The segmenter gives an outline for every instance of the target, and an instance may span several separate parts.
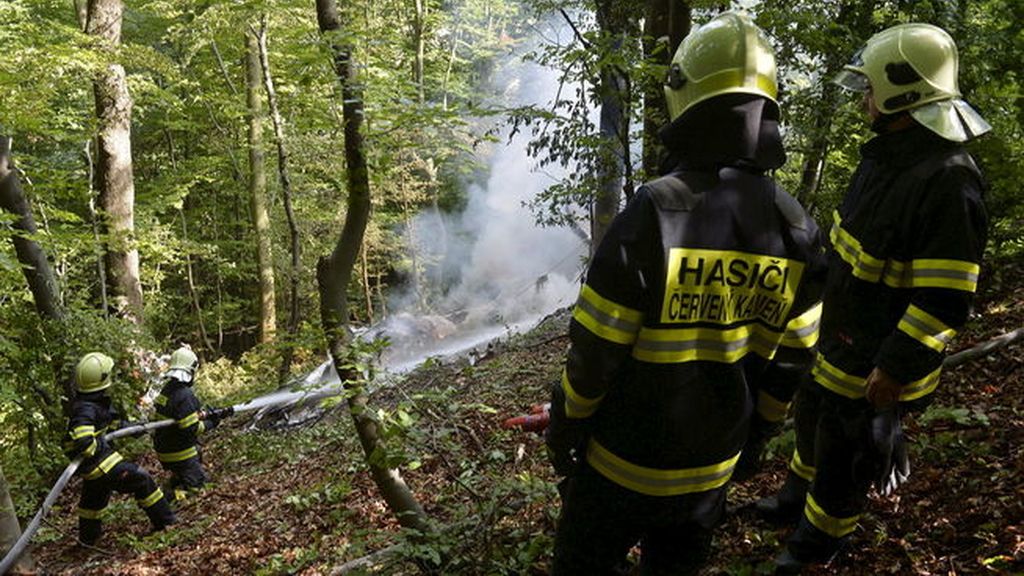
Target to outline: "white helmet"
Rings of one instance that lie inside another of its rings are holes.
[[[958,53],[954,41],[946,31],[930,24],[911,23],[894,26],[874,35],[834,79],[835,83],[850,90],[862,92],[870,89],[877,108],[885,114],[907,111],[921,124],[946,139],[961,142],[982,135],[992,127],[962,99],[958,84]]]
[[[187,383],[192,382],[194,375],[199,363],[197,356],[188,346],[184,346],[172,352],[169,369],[165,376]]]

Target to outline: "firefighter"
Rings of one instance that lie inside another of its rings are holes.
[[[885,496],[910,475],[899,415],[926,406],[938,384],[943,356],[948,343],[968,318],[986,239],[987,217],[983,201],[984,180],[962,143],[988,131],[990,127],[961,97],[957,80],[958,59],[955,44],[946,31],[926,23],[896,25],[873,36],[834,81],[846,88],[864,93],[865,108],[876,136],[861,147],[861,160],[833,221],[818,354],[807,386],[801,388],[796,408],[797,448],[781,493],[758,504],[762,511],[778,518],[798,518],[798,525],[776,562],[780,574],[798,573],[804,565],[831,560],[856,528],[872,483]]]
[[[563,500],[554,546],[553,574],[608,574],[617,569],[635,544],[640,543],[643,574],[695,574],[710,553],[712,531],[723,515],[727,484],[738,466],[748,474],[756,467],[763,440],[782,421],[800,377],[812,364],[824,261],[817,226],[800,205],[767,175],[786,161],[779,131],[775,59],[765,34],[742,12],[725,12],[686,36],[674,56],[664,89],[671,121],[659,134],[672,154],[664,176],[643,185],[615,220],[594,254],[570,322],[570,346],[561,380],[552,387],[551,418],[545,441],[555,473],[567,477],[559,485]]]
[[[180,502],[186,498],[188,490],[197,490],[209,480],[201,464],[201,455],[198,448],[198,436],[217,427],[221,420],[232,412],[232,408],[203,410],[192,388],[199,362],[194,352],[186,345],[172,352],[169,368],[165,376],[166,381],[160,394],[155,400],[156,412],[163,419],[171,419],[176,421],[175,425],[155,430],[153,441],[157,457],[164,469],[172,474],[166,486],[172,493],[174,502]]]
[[[104,437],[105,433],[116,427],[120,421],[108,395],[114,363],[110,356],[93,351],[81,358],[76,367],[75,378],[77,393],[71,405],[68,436],[65,442],[65,452],[70,459],[83,458],[77,472],[83,479],[79,510],[79,540],[86,545],[95,545],[102,533],[102,515],[113,492],[131,493],[150,520],[154,531],[159,531],[176,522],[176,518],[161,490],[146,471],[133,463],[125,461]]]

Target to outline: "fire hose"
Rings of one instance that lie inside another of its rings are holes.
[[[71,461],[60,476],[45,498],[41,507],[26,527],[17,541],[6,554],[0,564],[0,576],[7,573],[21,555],[40,526],[43,519],[49,511],[80,465],[83,458],[78,458]],[[253,410],[264,407],[294,403],[310,394],[303,392],[293,392],[277,397],[279,393],[270,394],[274,397],[261,397],[223,410],[229,413],[234,413]],[[158,421],[133,424],[113,431],[104,435],[105,439],[109,440],[143,433],[176,424],[175,420],[168,419]],[[316,398],[341,394],[344,390],[340,386],[335,390],[321,390],[313,393]]]
[[[543,432],[547,427],[550,421],[550,403],[545,403],[541,404],[535,404],[530,407],[530,413],[510,418],[503,421],[502,427],[507,429],[518,428],[526,432]]]

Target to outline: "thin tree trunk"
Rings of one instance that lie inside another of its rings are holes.
[[[374,481],[391,510],[401,525],[424,533],[430,531],[429,519],[397,470],[384,467],[371,458],[379,443],[379,430],[372,410],[367,410],[367,397],[361,376],[353,367],[346,328],[348,317],[347,291],[369,218],[370,206],[370,192],[362,129],[363,115],[363,98],[351,47],[342,43],[343,36],[335,0],[316,0],[317,16],[320,31],[329,40],[336,73],[341,85],[343,108],[345,158],[347,167],[348,197],[346,218],[340,237],[332,253],[318,261],[317,277],[321,302],[321,315],[329,349],[338,374],[349,389],[348,405]]]
[[[0,467],[0,558],[4,557],[21,536],[21,530],[9,491],[9,486]],[[22,553],[13,566],[9,574],[34,574],[36,570],[35,561],[29,549]]]
[[[598,189],[594,204],[591,222],[591,254],[595,251],[618,211],[627,168],[630,164],[628,144],[630,105],[628,75],[622,68],[613,64],[605,64],[600,71],[600,83],[601,107],[599,129],[602,144],[601,163],[598,167]],[[625,9],[611,0],[602,0],[598,5],[597,16],[604,40],[601,47],[615,53],[625,48],[630,24]]]
[[[673,56],[681,41],[689,32],[691,24],[690,3],[677,0],[647,0],[647,10],[644,24],[643,47],[645,60],[667,68],[670,64]],[[645,81],[643,92],[644,96],[642,167],[645,178],[651,178],[659,174],[660,163],[666,154],[664,147],[658,137],[658,131],[669,121],[664,97],[663,78],[650,78]]]
[[[96,115],[98,119],[97,156],[99,200],[105,232],[107,278],[113,303],[119,314],[138,324],[142,324],[143,296],[139,273],[139,255],[135,243],[134,216],[134,186],[131,144],[131,126],[132,100],[128,91],[125,70],[120,64],[108,61],[94,81]],[[108,59],[112,58],[121,40],[123,9],[122,0],[90,0],[86,30],[88,34],[100,39],[103,53]]]
[[[248,111],[248,138],[250,169],[250,180],[249,184],[251,215],[253,220],[257,246],[257,264],[259,277],[260,323],[260,343],[267,343],[274,340],[276,325],[275,283],[272,252],[270,224],[266,198],[266,180],[264,166],[262,124],[264,116],[260,94],[261,76],[258,40],[254,33],[246,33],[247,56],[246,61],[246,80]]]
[[[109,305],[107,291],[106,268],[104,260],[104,250],[100,235],[100,229],[99,216],[96,211],[96,191],[94,185],[95,177],[92,150],[93,140],[87,140],[83,150],[88,171],[88,189],[89,195],[88,208],[94,243],[94,250],[96,261],[97,275],[99,287],[101,308],[105,316],[109,314]]]
[[[364,241],[361,248],[361,271],[362,285],[364,294],[367,317],[367,324],[373,325],[374,321],[374,312],[372,300],[372,288],[369,281],[369,271],[368,258],[367,254],[368,250]]]
[[[424,35],[426,12],[424,0],[415,0],[415,9],[413,27],[413,34],[416,53],[415,54],[413,75],[418,92],[418,102],[422,105],[425,101],[424,76],[425,62],[425,40]]]
[[[839,96],[839,88],[826,80],[821,82],[818,92],[820,101],[816,107],[812,130],[802,164],[801,177],[796,194],[797,201],[809,209],[814,205],[826,165],[833,117]],[[836,16],[837,29],[858,31],[869,29],[874,9],[874,2],[843,2]],[[825,53],[825,68],[821,78],[831,79],[845,62],[849,52],[843,42],[849,38],[834,35],[829,37],[831,42]]]
[[[456,23],[451,34],[451,47],[445,73],[442,84],[442,110],[448,111],[448,97],[449,99],[448,87],[457,53],[458,40],[460,31],[459,21]]]
[[[291,265],[290,274],[289,315],[287,330],[289,341],[285,348],[279,372],[279,380],[283,381],[289,375],[294,349],[294,340],[297,334],[300,320],[299,295],[300,265],[300,236],[292,204],[291,181],[288,166],[288,154],[286,149],[283,122],[278,106],[277,97],[269,62],[266,28],[266,18],[264,14],[259,30],[251,30],[257,35],[260,61],[263,74],[263,85],[266,92],[272,120],[278,161],[278,174],[282,192],[283,203],[290,236]]]
[[[65,313],[59,302],[57,284],[51,267],[43,249],[32,237],[38,230],[30,208],[22,190],[19,177],[11,159],[12,138],[0,135],[0,207],[17,217],[12,226],[18,233],[12,239],[18,259],[32,295],[39,315],[50,320],[61,320]]]

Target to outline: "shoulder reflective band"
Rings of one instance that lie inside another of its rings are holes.
[[[875,257],[864,251],[859,241],[842,227],[839,211],[833,211],[834,223],[830,232],[830,238],[836,252],[845,262],[851,266],[853,275],[862,280],[873,283],[883,282],[892,288],[927,288],[932,287],[953,289],[974,293],[976,290],[980,266],[973,262],[955,259],[928,258],[914,259],[908,262],[893,259],[883,260]]]
[[[782,422],[787,415],[790,404],[779,400],[775,398],[763,390],[759,390],[757,400],[757,411],[767,422]]]
[[[178,422],[178,428],[185,429],[198,423],[199,419],[198,412],[196,411],[176,421]]]
[[[813,347],[818,342],[820,320],[822,312],[822,303],[820,302],[807,311],[788,322],[780,344],[792,348],[808,349]]]
[[[856,528],[860,515],[843,518],[832,516],[826,513],[815,500],[812,494],[808,491],[804,512],[805,516],[811,524],[827,534],[836,538],[840,538],[853,532]]]
[[[158,460],[163,463],[170,463],[183,461],[193,457],[198,457],[198,452],[196,446],[192,446],[181,451],[165,453],[157,452]]]
[[[85,425],[81,426],[78,426],[72,429],[70,437],[73,439],[77,439],[94,436],[95,434],[95,427],[92,425]]]
[[[813,480],[816,474],[816,467],[805,464],[800,456],[798,448],[794,448],[793,454],[789,464],[789,469],[799,477],[809,482]]]
[[[608,479],[633,491],[653,496],[670,496],[707,491],[724,486],[731,476],[739,454],[723,462],[702,467],[679,469],[656,469],[633,464],[617,456],[602,446],[592,438],[588,444],[587,462]]]
[[[161,488],[157,487],[153,492],[144,498],[136,500],[141,508],[148,508],[152,506],[161,500],[165,496]]]
[[[634,342],[643,320],[643,316],[641,312],[620,305],[600,295],[588,285],[584,284],[573,311],[573,318],[597,336],[615,343],[628,345]]]
[[[562,376],[562,388],[566,396],[565,405],[566,415],[570,418],[585,418],[591,415],[597,408],[603,396],[591,399],[579,395],[573,388],[568,378],[567,372],[563,367]]]
[[[910,305],[898,324],[897,329],[905,333],[929,348],[941,353],[955,335],[957,331],[945,324],[939,319],[914,305]]]
[[[109,472],[116,465],[124,459],[118,452],[112,452],[91,471],[83,475],[84,480],[93,480],[99,478]]]
[[[752,351],[766,359],[773,358],[777,347],[782,337],[782,333],[773,331],[760,324],[751,324],[731,329],[722,329],[709,327],[674,329],[642,328],[632,353],[637,360],[653,363],[680,363],[692,361],[709,361],[727,363],[735,363]]]
[[[869,254],[863,250],[860,241],[842,228],[842,221],[838,210],[834,210],[833,215],[834,221],[830,233],[830,239],[835,250],[842,260],[851,266],[853,275],[862,280],[873,283],[879,282],[886,262]]]
[[[726,326],[744,322],[757,321],[781,330],[785,325],[805,266],[803,262],[780,257],[736,251],[686,248],[673,248],[669,251],[665,281],[665,291],[659,320],[661,324],[693,324],[699,322]]]
[[[866,376],[858,376],[849,374],[831,364],[819,353],[816,358],[812,371],[813,379],[822,386],[840,395],[853,399],[859,399],[865,397]],[[934,391],[939,382],[941,373],[941,364],[934,371],[922,378],[904,385],[898,398],[902,401],[908,401],[920,398]]]

